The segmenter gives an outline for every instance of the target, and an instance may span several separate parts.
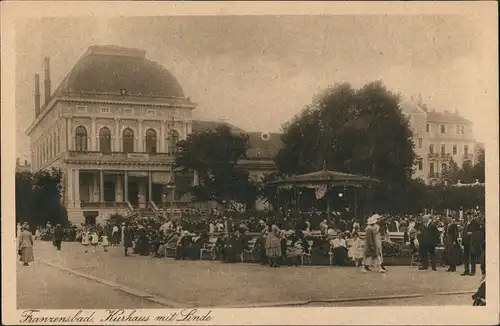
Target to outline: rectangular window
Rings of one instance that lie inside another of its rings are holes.
[[[456,134],[460,134],[460,125],[456,125]]]
[[[155,116],[156,115],[156,111],[154,110],[148,110],[147,113],[148,116]]]
[[[446,148],[445,144],[441,144],[441,154],[445,154],[446,152]]]
[[[447,167],[446,163],[442,163],[441,166],[441,172],[446,172]]]
[[[453,155],[456,155],[457,153],[457,145],[453,145]]]
[[[110,108],[108,107],[101,107],[100,111],[102,112],[100,113],[110,113]]]
[[[446,126],[444,125],[440,125],[440,132],[443,133],[441,134],[446,133]]]
[[[76,109],[77,113],[85,113],[86,111],[86,106],[77,106]]]
[[[434,174],[434,163],[430,163],[429,168],[430,173],[431,175]]]
[[[418,148],[421,149],[423,145],[423,139],[422,138],[418,138]]]
[[[429,133],[430,131],[430,124],[426,124],[426,132]]]
[[[464,155],[468,155],[468,145],[464,145]]]
[[[421,171],[423,170],[423,164],[422,159],[419,159],[418,164],[418,170]]]
[[[434,144],[430,144],[429,147],[429,153],[433,154],[434,152]]]
[[[124,111],[124,115],[133,115],[133,109],[131,108],[125,108]]]
[[[461,134],[464,134],[465,133],[465,129],[463,125],[461,127]]]

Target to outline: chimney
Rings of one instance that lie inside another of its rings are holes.
[[[45,105],[47,105],[50,100],[51,92],[51,87],[50,82],[51,84],[50,75],[50,60],[47,56],[44,59],[44,69],[45,73],[44,78],[44,97]]]
[[[18,158],[16,158],[16,166],[19,166],[20,164],[20,159]]]
[[[24,161],[24,162],[25,167],[26,166],[28,165],[27,160]]]
[[[40,112],[40,94],[39,75],[37,74],[35,74],[35,112],[36,116],[38,116]]]

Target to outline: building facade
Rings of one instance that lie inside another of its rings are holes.
[[[476,153],[476,142],[473,137],[472,129],[473,125],[470,121],[460,116],[457,111],[453,112],[446,111],[442,112],[438,112],[434,110],[428,110],[420,101],[408,100],[403,100],[401,104],[401,110],[408,117],[414,136],[415,153],[420,158],[414,170],[414,177],[423,179],[426,183],[433,183],[438,181],[449,166],[452,159],[460,168],[466,160],[472,164],[476,163],[478,155]]]
[[[35,119],[26,132],[30,138],[33,171],[56,167],[64,172],[64,202],[71,222],[78,223],[116,213],[125,215],[135,209],[156,206],[173,199],[167,198],[175,195],[170,185],[175,181],[172,169],[175,159],[175,143],[187,137],[192,127],[191,114],[195,106],[184,94],[175,77],[167,70],[158,64],[147,59],[145,51],[111,46],[91,46],[79,60],[55,91],[51,92],[49,59],[45,57],[44,104],[40,106],[39,76],[35,75]]]
[[[147,59],[145,51],[113,46],[91,46],[83,55],[55,91],[51,92],[50,62],[48,58],[44,59],[44,80],[43,105],[41,100],[39,75],[35,75],[35,119],[26,132],[30,139],[32,167],[33,171],[54,167],[62,169],[64,176],[64,190],[63,199],[70,221],[74,223],[101,223],[112,214],[130,215],[140,210],[147,211],[160,210],[175,203],[189,201],[188,196],[181,197],[175,190],[176,176],[174,170],[176,143],[186,138],[191,132],[216,127],[217,122],[192,120],[192,111],[196,106],[184,93],[176,79],[168,70],[156,63]],[[273,151],[266,148],[275,143],[258,133],[249,133],[251,147],[248,158],[240,162],[255,179],[274,169],[272,159]],[[256,203],[258,208],[266,208],[264,203]],[[195,173],[191,177],[192,182],[196,181]]]

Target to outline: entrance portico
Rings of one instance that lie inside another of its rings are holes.
[[[73,176],[74,180],[70,184],[79,185],[74,187],[68,193],[69,206],[74,208],[107,207],[116,206],[121,203],[125,204],[128,202],[133,208],[143,208],[148,207],[151,202],[158,205],[172,195],[169,191],[168,184],[173,180],[171,172],[155,171],[121,170],[110,170],[106,169],[92,170],[82,170],[74,170]]]

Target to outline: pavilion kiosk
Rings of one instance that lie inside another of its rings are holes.
[[[372,187],[380,182],[379,180],[361,175],[349,174],[325,169],[320,171],[283,178],[269,182],[266,186],[275,186],[279,189],[293,189],[294,193],[294,199],[300,203],[300,192],[296,189],[305,188],[314,189],[317,200],[326,200],[326,210],[329,217],[331,214],[332,189],[336,188],[338,189],[353,188],[353,208],[354,218],[358,219],[358,193],[359,189],[367,189],[369,199],[371,197],[370,193]],[[298,209],[298,205],[295,205],[295,209]],[[337,195],[341,196],[342,192]]]

